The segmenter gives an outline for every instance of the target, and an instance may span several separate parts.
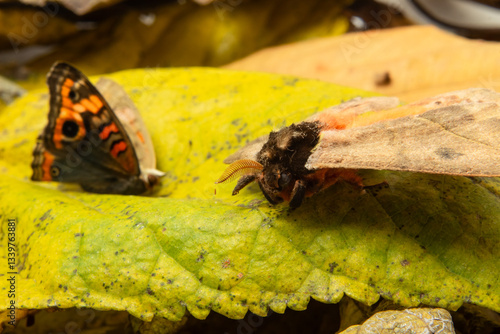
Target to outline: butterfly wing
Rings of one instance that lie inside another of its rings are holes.
[[[100,78],[96,85],[96,87],[108,103],[115,114],[120,120],[131,141],[139,163],[142,177],[147,180],[147,174],[152,174],[156,176],[164,176],[163,172],[156,170],[156,158],[152,140],[139,112],[130,98],[122,86],[110,79],[106,78]]]
[[[500,176],[500,94],[486,89],[470,89],[465,91],[452,92],[394,109],[394,114],[411,114],[408,116],[376,122],[368,125],[339,130],[328,130],[321,133],[320,141],[306,163],[306,168],[313,170],[325,168],[370,169],[408,171],[431,173],[473,176]]]
[[[40,136],[34,151],[33,170],[32,180],[51,180],[63,182],[78,182],[83,185],[106,184],[105,190],[111,184],[121,181],[133,182],[140,174],[140,168],[134,147],[123,126],[106,101],[97,90],[81,72],[66,63],[58,62],[52,68],[48,75],[47,81],[50,93],[50,107],[47,125]],[[110,192],[120,192],[120,190]]]

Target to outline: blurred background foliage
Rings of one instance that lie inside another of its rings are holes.
[[[327,2],[318,0],[300,1],[233,0],[229,1],[217,1],[204,5],[188,1],[153,1],[137,2],[129,1],[116,3],[103,1],[95,6],[64,8],[64,2],[46,4],[42,7],[26,6],[15,4],[4,5],[1,12],[0,48],[5,51],[4,58],[10,50],[11,59],[2,59],[2,71],[25,65],[34,70],[45,71],[56,59],[64,59],[74,64],[88,74],[93,74],[139,67],[191,66],[218,66],[223,65],[266,47],[321,36],[339,35],[347,31],[349,24],[344,12],[352,1]]]
[[[0,2],[0,73],[17,81],[25,80],[34,74],[45,74],[54,61],[62,59],[72,63],[88,75],[111,72],[130,68],[178,66],[219,66],[224,65],[267,47],[319,37],[336,36],[354,29],[349,19],[354,15],[369,15],[370,10],[379,10],[385,6],[376,3],[366,4],[356,4],[351,0],[328,2],[317,0],[306,1],[296,0],[255,0],[205,1],[204,5],[187,0],[171,1],[70,1],[50,2],[36,1]],[[401,25],[404,20],[399,14],[397,20],[391,20],[389,26]]]
[[[0,74],[27,89],[43,85],[45,75],[55,60],[64,60],[73,64],[88,75],[107,73],[132,68],[151,68],[175,66],[223,66],[227,68],[279,73],[311,78],[396,96],[408,102],[448,91],[473,87],[500,88],[500,49],[496,42],[500,37],[500,1],[441,1],[343,0],[336,1],[266,0],[237,0],[115,1],[25,0],[0,2]],[[10,101],[9,96],[22,95],[22,91],[0,81],[0,91],[4,101]],[[473,9],[449,5],[458,2],[474,4]],[[437,28],[419,26],[407,27],[416,23],[433,23]]]

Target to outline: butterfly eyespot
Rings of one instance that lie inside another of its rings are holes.
[[[79,94],[73,89],[72,88],[68,94],[68,97],[73,101],[71,102],[76,102],[79,98]]]
[[[78,134],[79,130],[79,126],[76,122],[72,121],[65,121],[62,127],[62,132],[65,137],[69,138],[73,138]]]
[[[55,166],[51,166],[50,171],[51,176],[54,178],[54,177],[58,177],[60,174],[60,170],[59,168]]]

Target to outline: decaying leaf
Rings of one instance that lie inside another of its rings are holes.
[[[377,333],[392,334],[403,333],[426,334],[455,334],[453,323],[449,312],[443,309],[418,308],[414,309],[409,309],[402,311],[385,311],[377,313],[361,325],[352,326],[339,334],[362,334]]]

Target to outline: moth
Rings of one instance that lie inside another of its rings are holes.
[[[84,190],[99,193],[124,194],[141,194],[151,189],[165,173],[156,169],[156,158],[151,138],[135,105],[122,87],[112,80],[103,78],[94,86],[83,73],[67,63],[56,61],[47,76],[47,84],[50,92],[48,123],[38,138],[33,154],[32,168],[33,172],[31,180],[39,181],[77,182]]]
[[[265,197],[272,205],[287,201],[292,209],[299,207],[305,198],[323,190],[341,180],[363,187],[362,179],[357,174],[358,169],[386,170],[469,176],[500,177],[500,94],[486,89],[472,88],[466,90],[451,92],[402,106],[397,98],[386,97],[358,98],[324,110],[299,123],[272,132],[251,142],[224,160],[229,166],[215,183],[223,183],[239,177],[232,194],[236,194],[251,182],[257,182]]]

